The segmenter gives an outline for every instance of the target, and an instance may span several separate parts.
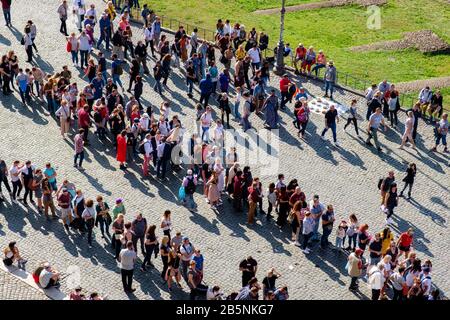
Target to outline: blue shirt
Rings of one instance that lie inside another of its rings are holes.
[[[46,168],[43,173],[47,176],[51,176],[55,174],[55,170],[52,168]],[[56,178],[50,178],[47,180],[51,183],[54,183],[56,180]]]
[[[198,270],[202,270],[203,268],[203,264],[204,260],[203,255],[199,254],[201,255],[198,257],[194,255],[192,259],[192,260],[196,262],[196,269]]]
[[[107,29],[108,31],[111,27],[111,25],[109,17],[105,17],[107,18],[101,18],[99,21],[100,29],[102,30]]]
[[[104,82],[103,79],[100,79],[100,81],[97,77],[93,79],[91,83],[94,85],[95,92],[94,93],[94,99],[100,99],[102,96],[102,91],[104,86]]]

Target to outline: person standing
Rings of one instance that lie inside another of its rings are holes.
[[[380,263],[371,268],[368,273],[369,275],[368,282],[370,289],[371,287],[372,294],[371,301],[375,301],[379,300],[381,290],[384,286],[385,279],[383,274],[384,270],[384,264]]]
[[[394,208],[399,205],[398,204],[397,185],[396,183],[392,183],[389,188],[389,190],[386,194],[384,200],[384,206],[387,211],[386,223],[391,225],[392,221],[391,217],[394,213]]]
[[[62,33],[66,36],[69,36],[67,32],[67,27],[66,23],[68,16],[68,7],[67,2],[68,1],[64,0],[60,5],[57,10],[57,12],[61,21],[60,29],[60,33]]]
[[[85,0],[73,0],[73,14],[76,15],[77,15],[78,21],[78,28],[80,32],[82,31],[82,27],[86,11],[86,9]]]
[[[127,146],[126,137],[127,133],[126,130],[122,130],[120,134],[116,136],[117,144],[117,153],[116,158],[117,160],[120,164],[120,168],[121,170],[125,170],[126,168],[125,164],[127,155]]]
[[[323,213],[321,217],[322,221],[322,236],[320,242],[320,247],[323,249],[327,247],[329,243],[328,239],[330,234],[332,233],[333,225],[335,218],[334,210],[332,205],[327,205],[327,210]]]
[[[61,105],[59,109],[55,112],[55,117],[59,117],[60,123],[60,128],[63,139],[65,139],[65,135],[69,132],[71,120],[70,114],[71,116],[71,109],[67,101],[65,100],[61,100]]]
[[[413,185],[417,170],[415,163],[410,163],[406,171],[407,174],[406,175],[403,179],[404,184],[405,182],[404,187],[399,196],[399,197],[403,197],[403,193],[409,185],[408,198],[409,200],[411,197],[411,190]]]
[[[251,225],[254,224],[254,218],[256,213],[257,205],[259,201],[260,193],[258,188],[258,184],[257,182],[253,182],[251,187],[248,188],[248,201],[249,205],[248,214],[248,219],[247,223]]]
[[[64,226],[64,227],[68,233],[69,231],[69,225],[72,221],[72,217],[71,213],[72,211],[70,205],[71,197],[69,193],[67,188],[63,188],[61,189],[62,193],[57,197],[57,201],[60,208],[60,213],[61,213],[60,217],[63,222]]]
[[[209,99],[211,94],[214,90],[213,89],[213,83],[211,79],[211,74],[207,73],[205,78],[201,80],[199,84],[200,92],[201,96],[200,97],[199,103],[203,104],[205,109],[208,105]]]
[[[4,160],[0,160],[0,202],[1,202],[5,200],[2,192],[2,184],[4,184],[10,195],[12,198],[12,194],[7,177],[8,175],[8,169],[6,164]]]
[[[339,146],[339,145],[337,141],[336,130],[336,123],[339,123],[339,118],[337,110],[336,110],[334,105],[331,105],[329,110],[325,113],[325,127],[322,132],[321,136],[322,140],[325,140],[324,134],[330,129],[332,130],[333,138],[333,139],[335,146]]]
[[[181,273],[185,281],[188,283],[188,272],[189,264],[193,257],[195,248],[194,247],[187,236],[186,238],[186,236],[182,238],[182,243],[179,248],[179,252],[181,255],[181,262],[180,260],[181,268]]]
[[[254,105],[252,101],[251,102],[252,98],[249,92],[248,91],[243,94],[243,96],[245,101],[244,103],[243,110],[242,121],[244,132],[248,131],[247,130],[252,128],[252,126],[249,120],[250,115],[252,111],[252,103],[254,107]]]
[[[280,100],[281,100],[280,105],[280,109],[284,110],[286,104],[289,99],[288,97],[289,95],[289,86],[291,83],[287,74],[284,74],[279,84],[281,97]]]
[[[438,151],[437,150],[437,147],[440,143],[441,139],[444,146],[444,152],[448,153],[447,142],[447,134],[449,129],[448,114],[444,113],[441,120],[439,121],[438,125],[435,130],[435,135],[436,139],[435,146],[430,150],[434,152]]]
[[[197,206],[194,200],[193,196],[196,190],[197,183],[198,183],[196,175],[193,175],[193,170],[189,169],[188,168],[186,177],[183,180],[182,184],[185,190],[185,198],[184,202],[187,208],[191,211],[195,211],[197,208]]]
[[[373,137],[378,152],[381,152],[382,150],[379,143],[378,138],[378,130],[380,126],[380,124],[383,124],[384,130],[386,133],[387,129],[382,112],[381,107],[377,107],[376,111],[369,117],[368,128],[367,126],[368,137],[366,141],[366,145],[371,146],[373,146],[370,141]]]
[[[81,170],[83,169],[82,164],[82,163],[84,159],[84,139],[83,141],[84,129],[80,128],[77,135],[75,135],[74,140],[74,149],[75,153],[74,158],[74,167],[79,169]],[[79,162],[77,165],[77,161],[79,157]]]
[[[334,87],[336,80],[337,73],[336,69],[332,60],[330,60],[327,65],[326,70],[324,74],[325,89],[325,93],[324,97],[328,97],[328,89],[330,92],[330,99],[333,100],[333,95]]]
[[[239,265],[239,269],[242,273],[242,287],[243,287],[247,286],[249,281],[253,278],[255,277],[257,270],[257,261],[250,256],[247,257],[247,258],[241,261]]]
[[[33,180],[33,174],[35,169],[30,160],[26,161],[25,166],[20,169],[22,183],[23,187],[24,185],[25,191],[23,199],[24,206],[28,206],[27,200],[27,196],[29,195],[30,201],[33,205],[35,203],[32,196],[33,194],[31,185]]]
[[[145,243],[145,236],[147,228],[147,220],[143,217],[141,213],[140,212],[132,222],[131,229],[133,232],[133,238],[132,240],[134,249],[137,254],[137,244],[139,240],[140,242],[141,250],[142,254],[145,258],[146,254]]]
[[[87,199],[85,203],[85,208],[80,217],[84,220],[84,224],[87,228],[88,236],[87,234],[87,238],[90,249],[92,246],[92,234],[95,223],[96,217],[96,212],[94,207],[94,203],[92,199]]]
[[[24,45],[27,55],[27,61],[25,62],[32,63],[33,51],[33,43],[32,39],[31,30],[30,28],[26,28],[25,30],[25,34],[22,39],[22,42],[20,42]]]
[[[109,206],[105,201],[104,203],[103,197],[99,195],[96,199],[97,203],[96,207],[96,219],[95,224],[97,227],[99,223],[100,225],[100,230],[102,234],[102,238],[105,239],[105,230],[107,235],[111,238],[111,236],[109,230],[109,225],[110,225],[112,221],[111,217],[109,213]],[[115,239],[111,239],[112,242]]]
[[[402,137],[401,145],[397,148],[402,149],[408,141],[412,144],[412,149],[416,149],[415,141],[414,141],[413,137],[414,123],[416,120],[414,116],[413,111],[408,111],[407,114],[407,119],[405,123],[405,127],[403,136]]]
[[[349,255],[348,260],[348,268],[347,268],[349,276],[351,277],[351,283],[349,287],[349,290],[354,291],[358,290],[358,278],[361,276],[363,267],[361,256],[363,254],[363,250],[359,248],[356,249],[356,250]]]
[[[133,275],[134,269],[134,265],[137,257],[136,253],[133,249],[133,243],[129,240],[126,245],[126,248],[121,250],[119,256],[120,267],[121,271],[123,288],[126,293],[132,293],[137,289],[132,288]]]
[[[140,270],[144,272],[145,270],[146,272],[146,266],[150,266],[153,267],[153,265],[151,261],[151,258],[152,254],[155,254],[155,258],[157,257],[158,247],[158,243],[157,238],[155,234],[156,225],[152,225],[147,228],[145,235],[145,257],[142,263]]]
[[[6,25],[4,26],[11,27],[12,27],[11,20],[11,6],[12,0],[1,0],[2,8],[5,20]]]
[[[83,137],[84,145],[87,146],[89,145],[88,136],[90,124],[91,119],[90,121],[89,110],[90,108],[88,104],[85,104],[83,107],[78,110],[78,127],[83,129]]]
[[[316,220],[313,216],[311,212],[307,211],[306,210],[305,215],[305,216],[303,220],[303,225],[302,229],[303,239],[302,247],[303,253],[307,254],[311,253],[308,247],[308,243],[314,234],[316,227],[314,226],[318,225],[318,221],[317,223]]]

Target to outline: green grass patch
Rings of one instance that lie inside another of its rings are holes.
[[[377,82],[385,77],[395,83],[450,75],[450,55],[446,54],[435,55],[423,54],[413,49],[396,51],[358,52],[349,51],[351,47],[380,41],[400,39],[403,32],[429,29],[450,43],[450,11],[447,0],[389,0],[387,4],[381,7],[381,30],[369,30],[366,25],[368,16],[365,8],[355,5],[286,13],[285,23],[285,39],[294,49],[299,42],[324,50],[329,58],[333,59],[338,70],[358,77]],[[251,13],[257,9],[276,8],[282,1],[272,0],[232,0],[226,1],[212,0],[154,1],[146,1],[159,14],[183,21],[201,28],[214,30],[217,19],[221,18],[244,24],[249,31],[253,26],[259,31],[264,31],[269,34],[271,47],[276,46],[279,34],[279,14],[269,15],[260,15]],[[315,1],[287,0],[288,5],[311,2]]]
[[[450,87],[447,87],[439,89],[440,90],[443,97],[443,107],[446,112],[450,112]],[[403,107],[410,107],[411,102],[414,102],[418,100],[419,91],[415,92],[412,92],[401,94],[405,96],[404,100],[405,106]],[[436,89],[431,88],[435,93]]]

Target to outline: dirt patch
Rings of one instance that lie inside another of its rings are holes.
[[[286,7],[286,12],[290,12],[310,10],[324,8],[336,7],[341,6],[356,4],[365,7],[373,5],[383,5],[387,3],[387,0],[329,0],[331,1],[316,2],[297,5],[290,6]],[[260,14],[276,14],[280,12],[280,8],[273,8],[271,9],[257,10],[252,13]]]
[[[388,50],[400,50],[410,48],[414,48],[424,53],[431,53],[446,52],[450,50],[449,44],[447,43],[437,35],[430,30],[423,30],[419,31],[411,32],[404,33],[403,39],[399,40],[395,40],[378,42],[366,45],[352,47],[351,50],[356,52],[365,51]]]
[[[440,77],[423,80],[418,80],[409,82],[397,83],[395,85],[397,89],[401,92],[415,92],[419,91],[423,88],[428,85],[433,90],[448,87],[450,87],[450,76],[446,76],[448,77]]]

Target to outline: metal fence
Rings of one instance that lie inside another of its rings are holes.
[[[216,31],[214,30],[204,28],[176,19],[161,15],[158,16],[161,18],[161,24],[162,28],[173,31],[179,28],[179,26],[183,26],[188,36],[193,32],[194,28],[197,28],[197,35],[203,40],[215,43]],[[353,89],[363,92],[374,82],[367,79],[363,79],[348,73],[340,71],[337,71],[336,82],[339,86]],[[144,21],[141,15],[142,7],[139,8],[132,5],[133,1],[129,0],[129,7],[126,7],[125,1],[121,0],[113,0],[114,3],[118,12],[122,12],[126,9],[128,9],[132,18],[137,22],[144,23]],[[414,97],[402,95],[401,94],[400,101],[401,106],[405,109],[412,108],[416,100]],[[265,49],[263,52],[263,58],[275,61],[275,49]],[[289,57],[284,63],[289,67],[294,67],[293,57]],[[322,69],[318,69],[318,77],[320,80],[323,76]]]

